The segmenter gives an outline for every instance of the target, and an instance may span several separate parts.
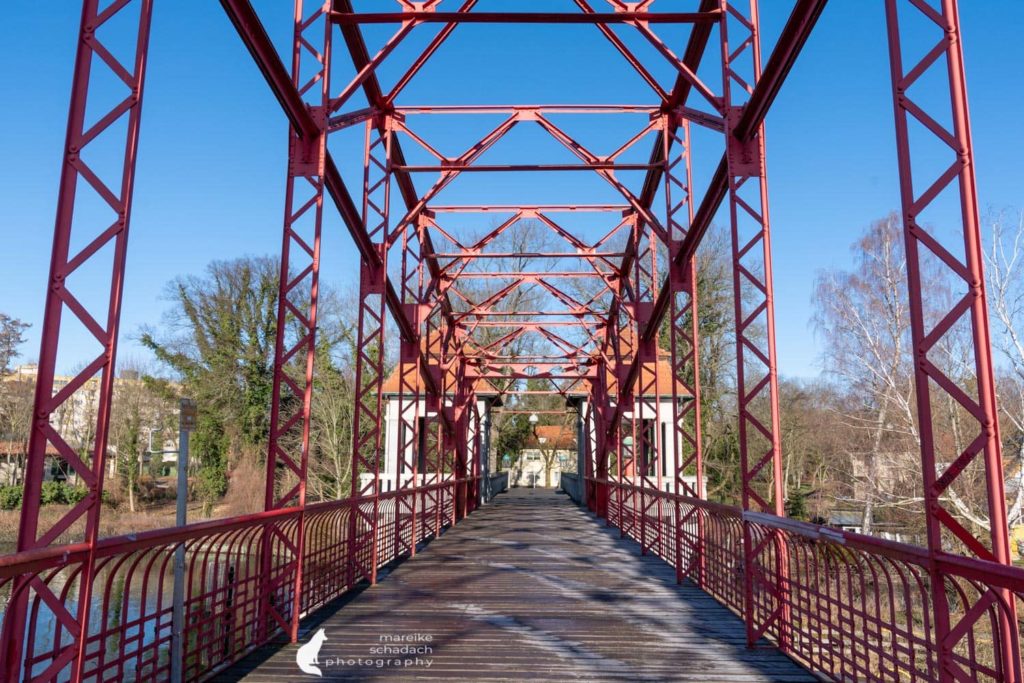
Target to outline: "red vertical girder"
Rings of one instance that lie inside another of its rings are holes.
[[[635,467],[638,474],[632,483],[639,487],[636,493],[639,518],[641,550],[642,554],[657,546],[661,526],[659,514],[656,525],[648,525],[652,507],[660,511],[661,497],[647,495],[646,490],[653,485],[660,489],[660,479],[655,475],[653,483],[650,472],[653,465],[658,473],[657,462],[661,452],[658,448],[657,441],[644,426],[648,414],[658,415],[657,354],[658,338],[648,341],[641,340],[641,332],[648,323],[655,288],[658,278],[657,269],[658,247],[652,229],[639,221],[633,235],[636,255],[633,261],[633,284],[635,297],[630,334],[635,341],[633,362],[639,367],[633,404],[631,406]],[[648,541],[649,530],[654,534],[654,540]]]
[[[453,457],[453,477],[456,482],[455,491],[455,503],[453,517],[453,523],[462,519],[468,513],[468,485],[467,478],[469,466],[468,442],[470,407],[470,389],[466,371],[466,362],[460,351],[453,362],[456,366],[453,380],[455,384],[453,391],[452,421],[455,426],[452,445]]]
[[[592,512],[599,517],[609,518],[609,458],[608,435],[611,429],[608,420],[611,410],[608,382],[609,369],[605,357],[598,357],[595,364],[596,376],[591,382],[591,408],[588,414],[590,415],[594,438],[593,468],[595,478],[589,491]]]
[[[705,498],[701,424],[698,313],[696,263],[692,257],[681,263],[674,258],[693,221],[691,151],[688,121],[683,121],[674,127],[669,121],[663,137],[665,148],[663,155],[669,162],[664,175],[667,230],[670,236],[668,287],[671,294],[670,317],[670,345],[674,449],[673,493],[700,499]],[[675,563],[678,582],[689,575],[698,585],[702,585],[704,519],[695,506],[684,506],[675,498]],[[683,478],[689,469],[696,475],[696,486],[690,486]]]
[[[939,681],[965,680],[973,675],[953,658],[954,651],[969,637],[989,605],[999,607],[995,659],[1003,680],[1021,680],[1021,668],[1015,598],[1009,591],[988,587],[971,608],[957,618],[951,613],[946,579],[934,561],[944,553],[965,551],[969,554],[1004,565],[1011,565],[1001,448],[983,266],[983,257],[957,0],[942,0],[937,8],[918,2],[903,3],[906,11],[932,27],[934,46],[905,65],[897,0],[886,0],[886,9],[910,305],[917,415],[919,426],[928,551],[931,561],[931,586],[938,653]],[[942,497],[980,455],[984,465],[990,528],[989,545],[962,524],[945,507]],[[968,446],[952,458],[939,454],[933,432],[932,401],[943,396],[952,398],[974,421],[975,432],[965,427]],[[938,347],[945,334],[962,322],[970,325],[973,343],[976,389],[961,386],[942,370]],[[911,89],[925,75],[939,71],[945,60],[951,128],[930,115]],[[915,161],[927,156],[910,136],[911,121],[916,121],[919,132],[946,146],[948,164],[936,176],[926,175],[928,167]],[[952,218],[952,235],[946,240],[930,218],[921,218],[946,190],[958,200],[960,215]],[[929,289],[937,285],[922,272],[926,259],[942,272],[933,277],[954,281],[952,306],[934,311],[939,302],[929,297],[927,320],[925,302]],[[961,238],[964,258],[957,256],[961,246],[956,238]],[[943,535],[954,542],[950,548]]]
[[[392,133],[386,120],[381,134],[371,120],[366,125],[364,160],[363,219],[367,234],[380,252],[380,265],[370,264],[364,259],[361,264],[355,387],[351,487],[352,497],[368,496],[368,502],[354,507],[351,523],[350,537],[353,578],[362,577],[375,583],[377,564],[377,529],[384,420],[382,393],[384,370],[386,311],[385,285],[387,278],[387,242],[389,235]],[[362,473],[372,474],[365,485],[359,481]]]
[[[77,521],[84,520],[84,541],[90,549],[79,576],[76,614],[61,606],[62,599],[49,585],[28,576],[19,577],[14,584],[3,627],[3,678],[13,681],[36,674],[28,665],[22,672],[24,638],[30,590],[43,599],[54,615],[52,659],[38,676],[42,680],[64,675],[69,664],[71,681],[81,680],[86,663],[85,636],[89,631],[92,584],[96,567],[95,548],[98,538],[118,335],[146,65],[152,13],[152,0],[137,0],[138,20],[134,27],[134,62],[126,66],[106,46],[96,32],[131,4],[132,0],[109,3],[101,12],[98,0],[84,1],[77,46],[45,308],[17,547],[19,552],[48,547]],[[40,499],[48,445],[52,445],[90,491],[87,496],[45,529],[39,529]],[[89,457],[83,460],[50,423],[50,417],[95,375],[100,374],[95,421],[95,434]],[[89,331],[101,347],[101,352],[56,393],[54,383],[62,318],[66,312]],[[78,269],[109,246],[113,253],[106,311],[89,311],[77,297],[69,280]],[[122,161],[118,176],[104,179],[89,163],[94,141],[119,135],[107,129],[126,118],[127,124],[120,150]],[[90,77],[104,69],[126,88],[123,98],[87,123]],[[110,225],[87,225],[95,217],[74,216],[76,194],[83,189],[96,195],[114,214]],[[85,235],[85,246],[71,254],[72,234]],[[44,652],[35,642],[28,647]]]
[[[583,430],[580,443],[585,444],[584,449],[583,468],[579,475],[583,477],[581,481],[581,504],[585,505],[589,510],[597,514],[595,484],[594,480],[597,476],[593,435],[596,428],[594,418],[594,407],[593,403],[597,397],[596,378],[589,383],[590,387],[588,395],[585,401],[580,403],[580,409],[583,413]]]
[[[417,225],[415,231],[411,225],[403,229],[400,295],[416,331],[415,339],[401,340],[397,376],[399,382],[397,404],[398,414],[393,422],[398,430],[397,436],[396,489],[419,488],[425,473],[419,471],[421,431],[419,421],[421,414],[421,362],[422,344],[421,340],[422,318],[427,308],[423,303],[424,278],[422,236],[423,226]],[[418,495],[399,496],[396,502],[396,553],[415,554],[418,537]]]
[[[737,345],[737,390],[743,509],[784,515],[784,508],[775,343],[768,195],[764,156],[764,131],[761,123],[748,142],[734,136],[733,129],[761,74],[758,7],[757,0],[749,0],[748,12],[739,9],[744,0],[721,0],[722,58],[729,210],[733,263],[734,302]],[[745,598],[748,645],[752,645],[770,629],[785,650],[787,638],[787,602],[784,597],[785,579],[773,583],[763,579],[761,562],[777,564],[776,576],[783,577],[788,563],[770,535],[757,542],[744,523]]]
[[[273,510],[292,506],[305,507],[316,338],[321,234],[325,185],[326,121],[325,112],[330,99],[331,23],[325,19],[329,4],[323,3],[306,16],[302,0],[295,0],[291,79],[299,95],[308,101],[321,132],[316,136],[301,136],[289,126],[289,155],[285,196],[285,209],[280,269],[274,370],[266,472],[265,510]],[[305,538],[305,513],[298,516],[296,529],[269,523],[263,549],[264,561],[261,627],[269,628],[275,623],[288,633],[292,642],[297,641],[302,591],[302,558]],[[315,64],[313,70],[303,70],[305,63]]]
[[[438,429],[437,434],[438,482],[450,482],[455,476],[455,434],[457,430],[453,400],[455,389],[452,385],[454,375],[451,366],[453,362],[452,345],[456,330],[446,325],[437,329],[437,367],[435,371],[440,377],[440,392],[437,398]],[[439,487],[439,499],[436,521],[436,534],[440,534],[442,528],[455,524],[455,492],[451,486]],[[446,430],[441,428],[442,421],[455,426],[454,430]]]
[[[424,423],[427,472],[430,476],[425,479],[424,484],[438,484],[441,480],[440,436],[441,432],[441,376],[438,356],[440,341],[438,326],[440,314],[435,308],[425,318],[423,332],[423,344],[427,350],[424,361],[425,367],[425,374],[434,378],[433,389],[428,388],[423,392],[424,410]],[[424,491],[423,500],[423,522],[431,534],[438,535],[440,528],[439,514],[442,501],[442,490],[438,486]]]
[[[607,352],[610,356],[611,378],[616,398],[615,410],[609,415],[610,432],[608,438],[612,439],[616,450],[617,476],[617,519],[621,537],[635,533],[636,519],[634,513],[636,500],[635,475],[636,466],[635,401],[635,374],[631,380],[626,374],[634,367],[639,367],[636,346],[639,337],[634,333],[638,327],[635,317],[638,313],[635,275],[632,268],[621,280],[618,296],[622,298],[618,317],[609,322]],[[630,239],[637,250],[638,221],[634,218]],[[632,417],[626,419],[627,411]],[[632,443],[625,442],[628,437]]]

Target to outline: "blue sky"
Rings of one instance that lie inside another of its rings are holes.
[[[160,321],[165,283],[178,274],[198,273],[210,259],[277,252],[280,242],[286,147],[286,121],[217,2],[157,2],[152,35],[123,316],[121,357],[146,358],[132,339],[141,325]],[[866,224],[897,208],[897,185],[884,18],[881,1],[832,0],[769,116],[767,126],[780,370],[784,376],[816,376],[820,342],[809,327],[812,285],[818,269],[843,266],[850,261],[849,245]],[[42,3],[20,0],[10,5],[0,31],[4,46],[0,85],[6,96],[0,114],[0,155],[8,166],[0,187],[0,229],[3,233],[5,278],[0,279],[0,310],[34,324],[22,351],[26,361],[37,355],[78,15],[77,2]],[[399,103],[621,102],[652,103],[652,97],[592,27],[572,27],[562,42],[553,29],[531,26],[480,27],[463,25],[405,92]],[[961,8],[981,207],[1024,206],[1021,186],[1024,139],[1017,133],[1024,96],[1014,80],[1024,69],[1019,37],[1024,24],[1024,2],[963,2]],[[470,179],[453,185],[447,201],[498,201],[500,193],[552,201],[572,190],[574,202],[599,197],[592,180],[558,178]],[[327,221],[323,246],[325,279],[339,288],[351,284],[355,269],[354,251],[336,217]],[[290,38],[291,3],[284,0],[254,2],[279,47]],[[352,135],[332,142],[334,154],[355,191],[361,159]],[[792,2],[762,1],[763,34],[768,49],[782,28]],[[450,133],[425,120],[421,125],[447,152],[455,151],[476,132],[471,122]],[[62,356],[63,370],[91,355],[82,335],[70,334]],[[542,140],[524,133],[509,149],[535,158],[546,151]],[[699,157],[695,150],[695,185],[702,188],[720,152]],[[603,123],[593,118],[575,129],[582,141],[598,143]],[[409,52],[400,52],[380,76],[389,83]],[[552,1],[517,3],[516,8],[570,6]],[[430,33],[417,30],[408,47],[423,45]],[[714,83],[715,55],[709,54],[705,77]],[[383,28],[368,32],[371,48],[383,38]],[[502,8],[503,2],[480,2],[480,10]],[[671,80],[664,64],[654,70],[667,82]],[[516,65],[502,72],[494,65],[499,61]],[[682,35],[672,45],[681,52]]]

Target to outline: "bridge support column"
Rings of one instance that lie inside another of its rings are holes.
[[[265,511],[295,506],[305,509],[318,307],[320,252],[325,190],[326,113],[330,100],[331,25],[326,16],[330,3],[322,3],[307,14],[301,0],[296,0],[291,75],[293,85],[313,110],[320,130],[316,136],[301,136],[293,129],[289,129],[289,151],[280,270],[274,369],[266,471]],[[292,642],[296,642],[302,606],[302,561],[305,544],[305,515],[302,511],[296,523],[269,523],[264,529],[259,623],[264,638],[279,626],[286,629]],[[314,65],[310,79],[306,66]]]
[[[393,135],[389,122],[386,118],[382,125],[370,119],[366,124],[362,218],[367,234],[379,251],[380,264],[372,264],[363,259],[361,264],[360,293],[358,319],[358,347],[356,359],[351,486],[352,497],[363,499],[352,507],[349,531],[349,586],[363,577],[375,584],[378,561],[378,537],[380,480],[384,420],[382,394],[385,347],[387,266],[388,239],[390,235],[389,214],[391,175],[391,155]]]
[[[609,371],[605,359],[599,359],[596,369],[596,378],[592,383],[592,397],[591,402],[593,409],[591,420],[595,435],[595,450],[593,464],[594,476],[590,490],[590,506],[595,515],[605,519],[610,524],[609,512],[610,498],[609,480],[610,470],[609,463],[611,451],[617,438],[611,434],[612,425],[611,418],[615,411],[611,409],[608,387],[608,377]]]
[[[936,561],[945,553],[964,553],[1009,566],[1011,562],[1000,437],[983,266],[983,257],[957,0],[942,0],[938,7],[886,0],[886,7],[907,272],[928,551],[932,560],[929,567],[940,681],[967,680],[975,675],[956,662],[954,653],[988,625],[986,605],[995,605],[994,657],[1000,680],[1022,680],[1015,595],[1005,590],[988,587],[976,597],[973,610],[961,605],[952,613],[949,596],[956,593],[956,579],[945,576]],[[961,524],[947,508],[949,493],[979,457],[984,467],[990,532],[987,539]],[[960,453],[940,454],[933,431],[933,405],[944,399],[963,407],[965,449]],[[974,378],[956,381],[940,348],[944,336],[958,326],[971,329]],[[910,17],[931,27],[935,48],[905,64],[899,19]],[[945,111],[926,112],[932,103],[916,101],[915,82],[944,72],[951,115],[948,126]],[[944,146],[948,167],[937,177],[927,169],[934,167],[935,146]],[[952,305],[946,306],[928,293],[938,286],[950,288]],[[929,137],[934,144],[920,144]]]
[[[669,299],[673,437],[671,459],[673,475],[672,489],[675,494],[701,499],[705,499],[703,457],[701,435],[700,354],[696,264],[694,259],[679,263],[677,256],[693,219],[691,153],[689,122],[683,119],[674,123],[668,120],[664,137],[664,157],[670,160],[664,176],[670,271],[668,275]],[[682,503],[677,499],[674,504],[675,534],[674,554],[678,583],[689,576],[697,585],[704,586],[704,517],[700,508]],[[689,473],[695,476],[695,484],[691,486],[685,477]]]
[[[632,308],[633,362],[636,366],[636,379],[633,386],[634,398],[631,408],[631,422],[634,457],[635,508],[638,515],[638,536],[642,554],[660,549],[662,501],[660,495],[651,495],[651,489],[660,490],[660,469],[657,463],[661,452],[658,435],[660,410],[657,366],[659,342],[658,335],[649,338],[643,334],[650,324],[654,298],[658,282],[658,255],[659,245],[652,227],[638,221],[634,232],[633,291],[636,298]]]
[[[54,610],[54,625],[47,636],[37,629],[32,653],[53,653],[35,664],[34,671],[45,668],[40,678],[54,677],[70,668],[71,681],[82,679],[90,617],[106,462],[109,423],[115,377],[117,345],[153,1],[138,0],[115,4],[84,0],[79,29],[47,289],[17,545],[18,552],[47,548],[74,524],[84,522],[83,538],[89,550],[77,574],[78,588],[75,611]],[[24,636],[28,619],[30,590],[44,604],[62,604],[64,585],[53,588],[45,581],[26,574],[14,579],[3,623],[0,680],[16,681],[31,677],[25,667]],[[38,515],[48,446],[54,447],[88,490],[88,495],[46,528],[40,528]],[[87,457],[78,455],[51,421],[51,416],[73,400],[87,382],[99,383],[92,419],[95,429]],[[94,339],[96,356],[70,381],[55,393],[54,375],[59,364],[69,359],[58,359],[62,317],[82,326]],[[77,289],[74,273],[90,261],[102,263],[110,257],[109,290],[105,309],[91,310]],[[90,83],[99,75],[119,83],[121,100],[105,109],[102,97],[90,103]],[[108,23],[116,25],[137,10],[137,20],[129,22],[116,43],[134,47],[125,65],[105,43]],[[120,159],[113,176],[90,166],[91,148],[99,147]],[[105,207],[98,213],[82,208],[75,216],[76,200],[85,197]],[[73,244],[85,245],[75,253],[70,252]]]
[[[765,168],[764,127],[761,123],[750,140],[743,142],[732,132],[761,73],[758,0],[720,0],[722,15],[720,23],[722,56],[729,213],[732,248],[737,360],[737,384],[743,509],[784,515],[784,491],[780,439],[768,191]],[[789,649],[788,564],[784,546],[775,535],[753,539],[750,524],[744,523],[744,589],[748,645],[753,646],[766,632],[775,636],[783,650]],[[776,578],[769,580],[763,567],[767,568]]]
[[[397,446],[395,469],[395,487],[401,492],[396,499],[395,540],[396,555],[407,553],[414,556],[422,531],[421,511],[423,502],[419,489],[424,485],[427,474],[425,420],[421,421],[425,411],[423,405],[423,352],[422,333],[429,308],[424,302],[424,270],[423,225],[417,220],[408,221],[399,228],[401,235],[401,298],[406,315],[413,327],[413,338],[401,340],[397,373],[398,383],[396,437],[393,441]]]
[[[458,360],[454,380],[456,384],[452,410],[454,429],[450,444],[453,455],[453,478],[455,482],[453,524],[463,519],[469,511],[470,488],[468,478],[470,470],[469,465],[472,454],[470,446],[470,425],[471,407],[469,402],[470,394],[466,386],[468,381],[465,360]]]

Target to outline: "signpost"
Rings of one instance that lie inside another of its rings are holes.
[[[171,655],[171,683],[181,683],[183,679],[184,596],[185,546],[183,542],[175,549],[172,624]],[[189,452],[189,436],[196,423],[196,404],[192,399],[182,398],[180,402],[179,415],[179,448],[177,465],[176,514],[176,527],[184,527],[187,521],[187,487]]]

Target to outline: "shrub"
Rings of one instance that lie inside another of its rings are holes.
[[[46,481],[42,483],[40,502],[42,505],[55,504],[62,504],[66,502],[65,495],[65,487],[62,482],[54,481]]]
[[[15,510],[20,508],[23,490],[21,486],[13,485],[9,485],[0,487],[0,510]]]
[[[75,504],[86,498],[89,492],[87,488],[80,486],[70,486],[65,484],[64,489],[64,498],[66,503],[71,504]]]
[[[214,501],[224,496],[227,491],[228,483],[226,473],[224,469],[218,466],[203,466],[197,474],[196,492],[199,499],[205,501]]]

